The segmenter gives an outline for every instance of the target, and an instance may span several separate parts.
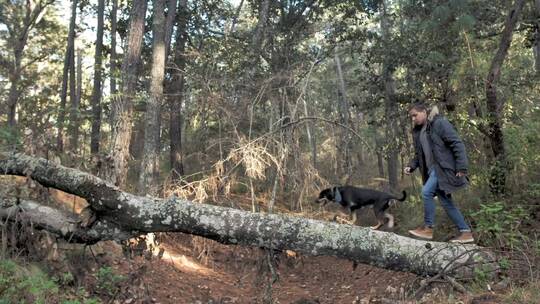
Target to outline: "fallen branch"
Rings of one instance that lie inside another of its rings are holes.
[[[461,245],[417,240],[382,231],[374,231],[368,228],[326,222],[286,215],[255,213],[219,206],[195,203],[175,197],[160,199],[149,197],[142,197],[127,193],[93,175],[51,163],[44,159],[30,157],[23,154],[15,154],[8,156],[0,156],[0,173],[26,176],[47,187],[52,187],[85,198],[98,219],[86,229],[95,231],[95,238],[104,240],[126,238],[138,233],[157,232],[181,232],[205,237],[226,244],[238,244],[280,250],[290,250],[309,255],[331,255],[394,270],[408,271],[423,275],[435,275],[441,272],[458,277],[470,275],[479,262],[484,268],[495,260],[493,255],[485,249],[474,245]],[[46,212],[33,218],[35,222],[49,216],[62,224],[74,220],[64,214],[59,214]],[[62,227],[44,225],[45,229],[50,229],[62,232]],[[72,241],[85,241],[84,237],[73,237]],[[25,212],[33,212],[27,207]]]
[[[46,230],[57,235],[70,242],[93,244],[99,241],[112,239],[119,240],[127,239],[140,234],[138,231],[128,232],[121,230],[119,226],[104,220],[99,220],[93,223],[92,227],[83,228],[81,218],[75,214],[60,210],[29,200],[21,200],[13,198],[8,198],[0,197],[0,218],[4,220],[14,220],[16,214],[21,218],[32,224],[34,228],[41,230]]]

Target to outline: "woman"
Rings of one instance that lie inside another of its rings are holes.
[[[460,231],[459,235],[451,240],[451,242],[464,243],[474,242],[472,231],[465,221],[463,215],[455,205],[451,197],[452,193],[468,185],[467,173],[468,167],[468,161],[464,145],[452,124],[445,118],[438,114],[438,110],[436,106],[429,111],[425,104],[417,103],[410,106],[409,113],[414,125],[413,133],[415,156],[404,170],[405,174],[411,174],[415,169],[419,168],[423,178],[422,197],[424,204],[424,224],[418,228],[408,232],[414,236],[425,239],[432,239],[435,216],[435,205],[434,198],[437,194],[447,214]]]

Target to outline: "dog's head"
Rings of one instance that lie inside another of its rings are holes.
[[[330,202],[334,201],[334,197],[335,189],[333,188],[327,188],[329,189],[325,189],[320,192],[318,198],[314,201],[317,203],[319,203],[323,205],[323,206]]]

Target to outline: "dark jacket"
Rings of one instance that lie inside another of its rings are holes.
[[[437,114],[438,110],[435,106],[430,112],[427,123],[426,130],[428,139],[433,153],[434,163],[433,167],[436,172],[440,189],[447,193],[451,193],[468,185],[468,178],[465,176],[457,177],[455,173],[460,172],[468,173],[468,162],[465,147],[452,124],[445,118]],[[413,130],[413,136],[415,152],[415,156],[411,161],[409,165],[412,171],[420,167],[424,185],[429,176],[419,136],[423,126],[416,126]]]

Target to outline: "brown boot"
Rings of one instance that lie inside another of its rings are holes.
[[[433,239],[433,229],[429,227],[425,226],[422,226],[413,230],[409,230],[408,232],[414,236],[418,237],[419,238],[426,239],[430,240]]]
[[[472,232],[468,231],[464,231],[466,232],[460,232],[460,234],[456,237],[450,240],[450,242],[455,243],[461,243],[463,244],[468,243],[472,243],[474,242],[474,238]]]

